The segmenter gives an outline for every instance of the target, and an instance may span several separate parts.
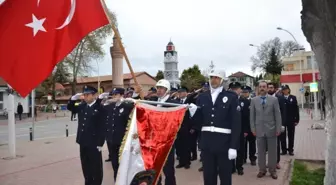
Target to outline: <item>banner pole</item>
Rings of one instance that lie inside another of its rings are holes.
[[[129,69],[136,86],[139,86],[139,84],[135,75],[132,67],[126,52],[121,40],[120,34],[114,23],[110,18],[108,13],[108,9],[105,3],[105,0],[101,0],[101,3],[102,5],[107,18],[108,18],[109,22],[116,37],[121,50],[123,54]],[[141,99],[144,99],[143,95],[144,94],[140,93]]]

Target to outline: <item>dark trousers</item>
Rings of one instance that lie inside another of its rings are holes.
[[[294,143],[295,131],[295,127],[294,123],[292,123],[286,126],[285,125],[285,130],[281,135],[281,149],[283,153],[292,152],[294,151]],[[287,146],[287,136],[288,138],[288,149]]]
[[[203,175],[204,181],[204,185],[217,185],[217,178],[219,174],[220,181],[220,185],[232,185],[232,170],[231,172],[232,166],[233,161],[228,159],[228,151],[221,153],[216,153],[208,151],[202,151]]]
[[[240,139],[240,143],[239,148],[237,152],[237,157],[234,161],[233,159],[233,170],[234,172],[236,168],[238,170],[242,170],[244,169],[243,167],[245,156],[245,139],[244,135],[241,135]]]
[[[109,158],[111,161],[114,174],[114,179],[116,182],[117,172],[118,174],[119,162],[119,155],[120,145],[113,144],[109,141],[107,141],[107,145],[109,153]]]
[[[100,185],[102,184],[103,176],[102,157],[102,155],[100,151],[99,152],[95,145],[91,147],[85,146],[80,146],[80,157],[82,168],[83,173],[85,180],[85,185]]]
[[[191,158],[190,153],[190,145],[189,136],[189,132],[185,131],[187,132],[182,132],[178,133],[175,143],[176,149],[176,151],[179,151],[178,155],[179,157],[179,165],[190,165],[191,161],[190,163]]]
[[[281,136],[278,136],[277,145],[277,163],[281,162],[280,161],[280,150]]]
[[[19,120],[22,120],[22,114],[18,114],[19,118]]]
[[[197,148],[198,136],[198,132],[195,131],[194,133],[190,133],[190,150],[192,158],[198,159],[197,158]]]
[[[174,160],[175,162],[174,154],[175,156],[175,151],[174,147],[173,147],[168,155],[168,156],[163,168],[163,172],[165,176],[165,185],[176,185],[175,169],[175,165]],[[157,185],[162,185],[162,177],[161,175],[158,181]]]
[[[76,117],[76,113],[75,112],[71,112],[71,121],[74,121],[72,120]]]
[[[245,143],[245,160],[246,162],[248,155],[250,160],[251,161],[256,161],[256,138],[251,132],[246,136]],[[249,154],[246,153],[248,152]]]

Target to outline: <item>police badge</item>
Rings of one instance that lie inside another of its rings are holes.
[[[155,170],[145,170],[147,171],[142,171],[136,174],[131,182],[131,184],[129,185],[152,185],[154,182],[156,174]]]
[[[223,103],[226,103],[228,99],[226,96],[224,97],[223,97],[222,101],[223,99]]]

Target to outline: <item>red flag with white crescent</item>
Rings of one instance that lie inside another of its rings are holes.
[[[0,6],[0,76],[18,92],[21,96],[25,96],[29,93],[50,75],[56,64],[65,58],[76,46],[82,39],[92,31],[109,23],[100,0],[6,0]]]

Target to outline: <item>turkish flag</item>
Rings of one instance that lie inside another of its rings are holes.
[[[107,24],[108,20],[105,14],[100,0],[7,0],[0,5],[0,76],[19,93],[23,98],[27,95],[44,80],[50,75],[56,64],[66,57],[76,46],[82,39],[92,31]]]

